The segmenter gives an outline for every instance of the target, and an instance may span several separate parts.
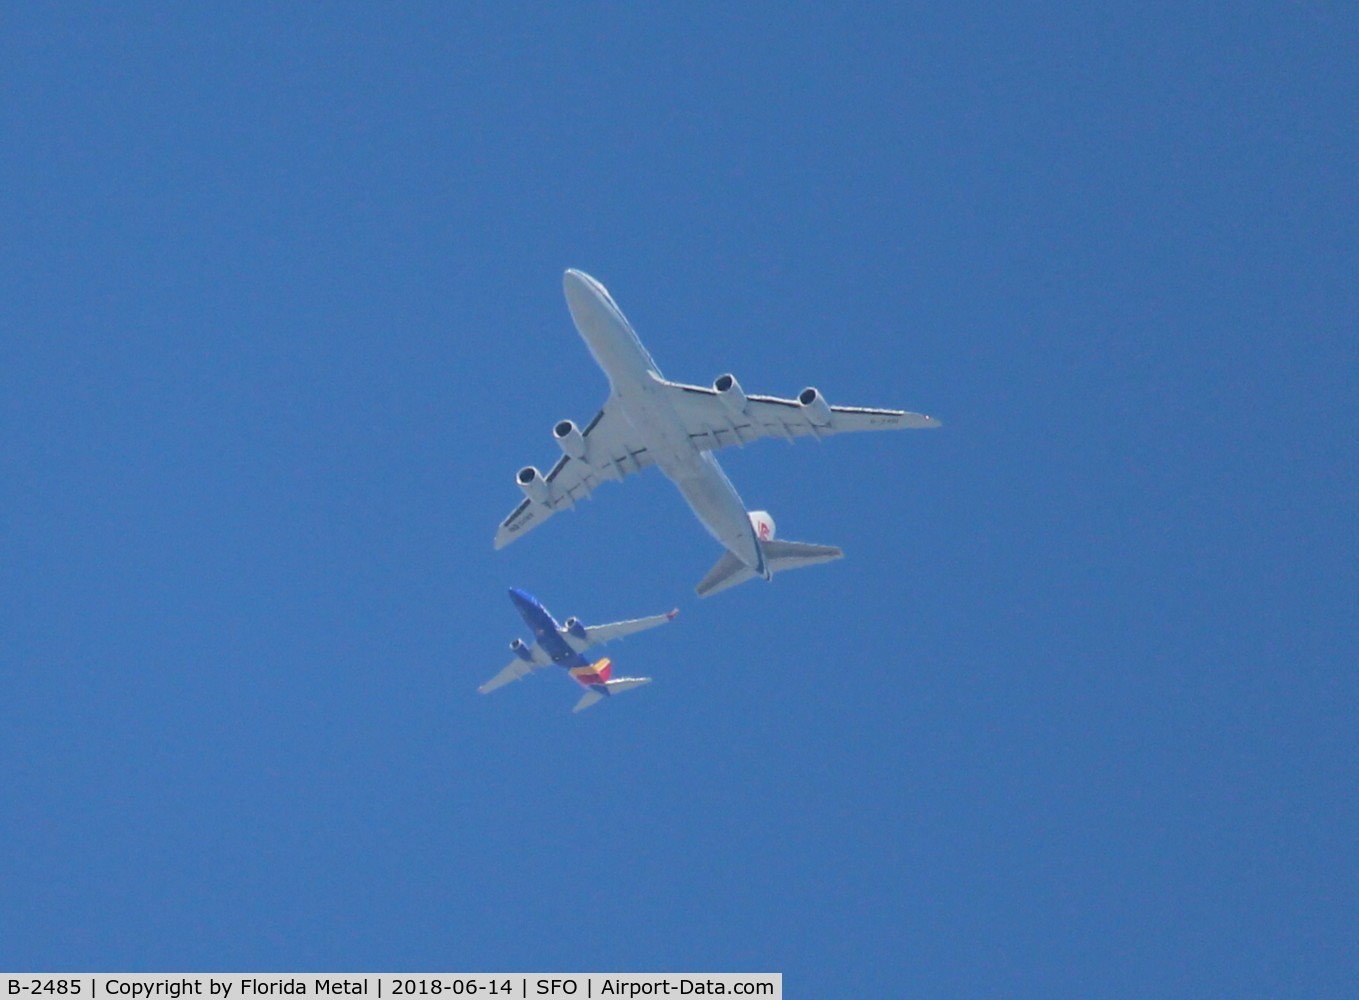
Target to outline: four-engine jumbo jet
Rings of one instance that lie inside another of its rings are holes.
[[[574,713],[589,707],[601,699],[649,683],[651,678],[612,678],[612,662],[605,657],[591,663],[582,653],[589,648],[670,622],[678,613],[678,608],[666,614],[596,626],[586,626],[573,617],[560,626],[536,599],[524,591],[511,588],[508,594],[534,636],[534,642],[527,644],[517,637],[509,644],[516,658],[494,677],[477,689],[484,694],[525,676],[536,669],[555,665],[565,668],[576,681],[587,690],[574,707]]]
[[[590,276],[574,269],[565,271],[564,291],[574,324],[609,381],[611,390],[601,410],[582,431],[571,419],[557,422],[552,433],[564,454],[545,476],[533,465],[520,469],[515,479],[526,497],[501,525],[494,540],[498,550],[558,511],[588,496],[599,483],[656,465],[675,484],[702,524],[728,551],[696,588],[702,597],[756,576],[768,579],[776,572],[837,558],[843,553],[835,547],[773,540],[773,522],[765,512],[749,512],[713,456],[715,450],[772,436],[821,438],[842,432],[940,427],[940,422],[921,413],[829,405],[816,388],[807,387],[794,399],[746,394],[732,374],[721,374],[710,388],[667,381],[606,289]]]

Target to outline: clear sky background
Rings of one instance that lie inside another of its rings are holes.
[[[1359,611],[1355,381],[1359,373],[1359,17],[1351,4],[1157,4],[1110,12],[1059,5],[574,5],[7,5],[0,19],[0,968],[26,970],[783,970],[790,996],[848,996],[869,987],[924,996],[1352,996],[1359,973]],[[783,537],[843,546],[846,559],[698,601],[691,590],[721,552],[657,472],[601,488],[593,502],[496,554],[493,529],[518,501],[514,470],[553,462],[552,422],[592,417],[607,389],[564,308],[561,272],[584,268],[608,286],[669,378],[703,383],[732,370],[750,393],[820,388],[832,402],[925,410],[944,430],[758,446],[721,455],[746,504],[772,511]],[[575,717],[572,683],[552,673],[480,697],[522,628],[505,590],[529,589],[557,615],[600,622],[682,608],[676,623],[610,648],[619,670],[656,683]]]

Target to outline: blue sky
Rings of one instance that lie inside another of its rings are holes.
[[[780,970],[794,995],[1204,996],[1348,996],[1358,975],[1355,371],[1359,370],[1359,18],[1342,4],[1149,6],[1097,12],[1041,5],[702,6],[673,13],[631,5],[27,6],[0,20],[0,699],[0,967],[24,970]],[[552,422],[592,417],[606,386],[569,321],[559,282],[569,265],[605,282],[669,377],[699,383],[733,370],[748,391],[789,394],[814,383],[834,402],[924,410],[945,420],[944,431],[755,446],[722,457],[746,503],[773,511],[783,537],[844,546],[845,560],[697,602],[691,589],[721,552],[654,471],[496,554],[491,535],[518,498],[513,471],[553,461]],[[575,717],[568,680],[547,675],[480,697],[520,627],[507,587],[533,591],[556,614],[597,622],[682,608],[675,624],[612,648],[621,672],[653,675],[651,687]]]

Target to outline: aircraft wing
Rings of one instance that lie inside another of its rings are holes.
[[[678,607],[669,613],[603,625],[586,627],[584,644],[586,648],[605,643],[665,624],[673,620],[678,615]]]
[[[518,656],[492,678],[478,688],[479,693],[487,694],[513,681],[521,679],[537,669],[550,666],[552,662],[539,645],[535,644],[527,650],[532,660],[526,660]]]
[[[499,673],[478,688],[479,692],[485,694],[495,690],[513,681],[518,680],[532,672],[536,668],[536,664],[531,664],[516,658]]]
[[[675,410],[697,446],[703,450],[715,450],[732,445],[740,445],[767,437],[792,438],[809,435],[819,438],[850,431],[938,428],[942,422],[923,414],[897,410],[827,405],[816,390],[804,390],[802,397],[808,397],[808,402],[763,395],[745,396],[743,409],[739,403],[729,406],[713,388],[667,382]]]
[[[653,459],[614,399],[610,399],[581,433],[585,447],[583,459],[564,454],[543,478],[546,489],[544,496],[538,500],[524,499],[501,524],[495,537],[494,548],[502,548],[564,508],[573,508],[577,502],[587,498],[603,480],[620,480],[653,464]]]

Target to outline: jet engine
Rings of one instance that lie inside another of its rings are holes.
[[[832,413],[824,398],[815,387],[806,387],[797,397],[799,405],[807,418],[814,426],[828,426],[832,419]]]
[[[532,656],[527,645],[520,638],[516,638],[510,642],[510,648],[518,658],[526,662],[532,662]]]
[[[775,523],[768,511],[749,511],[748,516],[758,539],[762,542],[772,541],[775,537]]]
[[[529,500],[539,503],[546,503],[550,493],[550,487],[538,469],[533,466],[527,466],[519,470],[516,476],[516,482]]]
[[[583,436],[577,425],[571,420],[562,420],[555,425],[553,429],[554,437],[564,453],[574,459],[583,460],[586,453],[586,444]]]
[[[744,414],[747,408],[747,397],[734,375],[727,373],[718,377],[713,384],[713,388],[724,407],[734,415]]]
[[[565,631],[574,637],[583,640],[587,637],[586,628],[577,617],[569,617],[564,624]]]

